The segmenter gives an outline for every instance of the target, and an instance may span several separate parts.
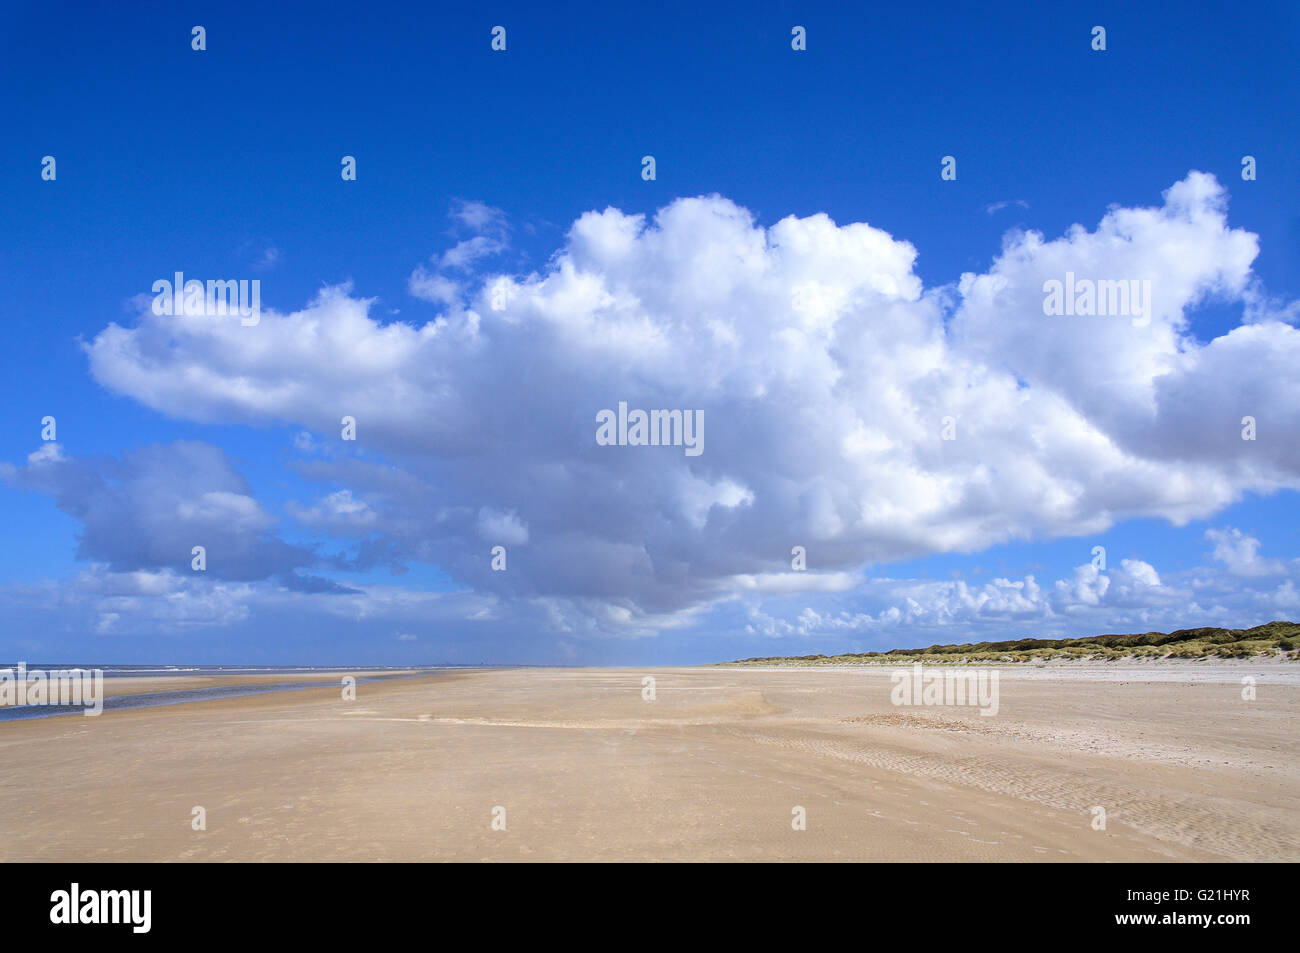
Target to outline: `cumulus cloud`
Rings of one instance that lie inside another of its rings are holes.
[[[1213,558],[1224,565],[1230,573],[1240,576],[1262,576],[1277,575],[1286,571],[1285,563],[1281,560],[1261,558],[1259,554],[1260,542],[1257,538],[1244,534],[1237,528],[1230,527],[1223,529],[1208,529],[1204,537],[1214,543]]]
[[[1273,589],[1245,590],[1236,579],[1208,574],[1203,567],[1164,575],[1144,560],[1123,559],[1119,567],[1104,571],[1091,563],[1079,565],[1065,578],[1041,585],[1031,573],[1019,579],[998,578],[982,584],[953,580],[866,578],[853,588],[851,607],[797,606],[793,603],[746,607],[746,632],[775,639],[815,640],[820,645],[839,644],[842,650],[867,644],[875,648],[930,642],[997,640],[1028,637],[1057,638],[1087,634],[1164,631],[1199,625],[1247,626],[1267,621],[1299,604],[1291,578]]]
[[[471,273],[507,231],[498,210],[467,203],[452,211],[458,227],[475,233],[412,275],[411,292],[449,306],[424,326],[382,321],[349,286],[327,288],[299,312],[264,311],[259,325],[141,313],[133,327],[109,325],[86,346],[93,375],[102,385],[167,414],[199,421],[287,425],[332,441],[343,414],[357,419],[358,443],[384,462],[318,459],[299,472],[349,490],[293,512],[304,524],[355,537],[358,567],[430,561],[470,588],[543,606],[558,629],[668,627],[700,607],[748,593],[755,599],[790,586],[826,591],[863,566],[939,553],[977,551],[1000,542],[1097,533],[1123,519],[1154,516],[1177,524],[1210,516],[1244,494],[1300,485],[1300,420],[1292,372],[1300,355],[1300,332],[1282,319],[1293,305],[1265,300],[1250,267],[1259,250],[1256,236],[1228,225],[1225,190],[1209,175],[1194,172],[1167,190],[1159,207],[1110,209],[1092,231],[1079,225],[1051,241],[1036,232],[1012,232],[987,272],[928,289],[914,272],[915,247],[863,222],[838,225],[823,213],[759,226],[750,212],[719,196],[678,199],[649,218],[612,209],[581,215],[544,270],[506,277],[505,307],[494,309],[490,286],[502,276]],[[1152,567],[1127,562],[1104,580],[1077,576],[1060,589],[1024,580],[914,594],[890,609],[939,619],[970,609],[1013,617],[1056,600],[1079,606],[1146,599],[1163,589]],[[623,400],[631,407],[702,410],[709,426],[706,452],[694,458],[673,447],[596,446],[595,414]],[[1045,317],[1043,284],[1068,272],[1095,280],[1151,280],[1151,319],[1141,327],[1125,317]],[[1210,341],[1197,339],[1194,310],[1211,299],[1254,308],[1251,320]],[[185,519],[256,519],[225,497],[212,497]],[[514,540],[509,573],[489,571],[489,536]],[[791,546],[807,546],[808,572],[789,580]],[[1259,440],[1240,439],[1245,414],[1259,420]],[[948,417],[956,439],[942,439]]]
[[[413,633],[435,625],[444,649],[457,641],[472,642],[485,636],[508,646],[518,619],[507,625],[494,621],[495,599],[467,592],[433,592],[379,585],[344,589],[323,600],[307,588],[275,580],[247,582],[224,580],[210,575],[170,569],[118,572],[101,563],[93,563],[66,580],[0,584],[0,610],[15,628],[30,628],[47,651],[57,648],[57,636],[90,633],[108,636],[211,635],[208,651],[232,645],[230,659],[247,662],[246,648],[263,645],[269,632],[310,631],[318,649],[330,641],[321,635],[353,633],[358,624],[374,624],[378,639],[415,640]],[[516,645],[506,651],[502,661],[527,649]],[[541,619],[537,613],[526,617],[535,624]]]
[[[15,487],[50,494],[57,506],[82,524],[77,557],[102,564],[115,573],[145,573],[129,577],[140,582],[156,571],[190,572],[193,546],[205,548],[208,577],[225,580],[252,580],[281,575],[288,585],[307,585],[294,571],[318,561],[314,553],[278,539],[273,530],[276,520],[255,500],[245,479],[233,469],[221,449],[197,442],[181,441],[168,445],[151,445],[114,457],[69,457],[53,442],[30,455],[25,466],[2,465],[0,477]]]

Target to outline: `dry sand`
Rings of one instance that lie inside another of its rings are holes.
[[[999,714],[982,718],[974,708],[892,706],[890,669],[692,669],[455,671],[358,685],[356,702],[341,701],[339,689],[316,688],[163,707],[0,723],[0,860],[753,860],[1014,861],[1300,860],[1299,678],[1293,665],[1174,662],[1133,666],[1079,663],[1055,667],[1001,667]],[[1257,699],[1242,700],[1243,674],[1258,678]],[[190,829],[194,806],[206,808],[206,831]],[[644,676],[656,678],[656,701],[642,700]],[[1106,830],[1093,830],[1093,806],[1107,810]],[[490,827],[495,806],[505,807],[506,831]],[[791,829],[794,807],[806,810],[807,830]]]

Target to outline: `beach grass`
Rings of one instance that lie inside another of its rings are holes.
[[[1275,621],[1248,629],[1205,627],[1178,630],[1170,633],[1111,634],[1069,639],[1033,639],[938,645],[927,647],[863,653],[750,658],[720,664],[731,666],[787,665],[794,666],[925,663],[932,664],[1006,663],[1063,660],[1207,659],[1276,657],[1292,661],[1300,660],[1300,623]]]

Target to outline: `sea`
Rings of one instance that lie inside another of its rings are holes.
[[[369,674],[356,676],[357,684],[413,677],[429,672],[480,667],[463,665],[417,666],[285,666],[80,664],[58,663],[45,664],[26,662],[27,673],[70,670],[101,671],[106,684],[112,678],[130,677],[297,676],[290,681],[269,681],[246,685],[217,685],[109,696],[103,700],[103,711],[156,707],[222,698],[342,685],[339,676],[351,672],[364,672]],[[82,715],[85,709],[79,705],[0,705],[0,722],[69,715]],[[0,664],[0,669],[16,673],[18,663]],[[314,673],[322,673],[320,679],[302,678]]]

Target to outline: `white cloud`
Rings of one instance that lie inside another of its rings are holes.
[[[478,533],[481,538],[493,544],[516,545],[527,544],[529,537],[527,527],[514,512],[500,512],[484,506],[478,513]]]
[[[286,508],[299,522],[314,528],[327,529],[333,532],[353,532],[366,530],[377,522],[378,514],[364,501],[355,499],[350,489],[345,489],[325,496],[314,506],[307,508],[291,501]]]
[[[462,284],[458,281],[428,270],[420,264],[408,279],[408,291],[412,296],[437,304],[455,305],[460,301],[463,293]]]
[[[962,580],[868,578],[854,588],[850,608],[794,607],[793,599],[774,607],[748,607],[748,632],[769,637],[814,640],[824,646],[838,640],[841,650],[939,642],[996,641],[1028,637],[1057,638],[1089,634],[1165,631],[1200,625],[1248,626],[1270,620],[1279,611],[1299,605],[1291,580],[1273,592],[1246,592],[1233,579],[1197,579],[1198,570],[1183,571],[1171,583],[1146,561],[1125,559],[1118,568],[1100,572],[1092,563],[1076,566],[1069,577],[1041,586],[1032,574],[1019,579],[999,578],[978,586]]]
[[[1236,528],[1229,527],[1222,530],[1208,529],[1204,537],[1214,543],[1213,558],[1224,565],[1230,573],[1240,576],[1263,576],[1280,574],[1286,571],[1286,563],[1277,559],[1264,559],[1259,556],[1260,541],[1256,538],[1245,534]]]
[[[408,280],[408,290],[413,296],[440,305],[457,306],[461,304],[465,289],[462,279],[450,277],[446,272],[468,273],[480,260],[501,255],[509,248],[509,229],[504,211],[481,202],[456,200],[453,204],[448,216],[456,226],[452,231],[453,235],[460,231],[469,231],[471,235],[458,241],[455,245],[441,254],[432,257],[433,270],[423,265],[417,266]]]
[[[1026,210],[1030,207],[1026,201],[1019,199],[1013,200],[1005,200],[989,204],[985,208],[986,213],[990,215],[1014,205]]]
[[[168,445],[149,445],[123,454],[121,458],[67,457],[52,443],[31,455],[27,467],[0,469],[0,478],[17,487],[51,494],[57,507],[82,522],[79,557],[106,563],[116,571],[190,568],[192,546],[206,547],[210,574],[229,579],[255,579],[288,572],[315,560],[311,555],[276,538],[271,530],[276,520],[259,505],[243,477],[233,469],[221,449],[197,442],[181,441]]]
[[[498,254],[506,248],[505,244],[501,241],[483,236],[476,236],[459,242],[441,256],[439,263],[441,268],[468,270],[477,260]]]
[[[503,210],[475,200],[462,200],[454,200],[448,216],[462,226],[477,234],[504,235],[508,229],[506,216]]]
[[[676,200],[650,220],[611,209],[582,215],[543,271],[511,277],[505,310],[491,309],[487,277],[463,274],[506,229],[495,210],[464,204],[452,218],[489,240],[436,259],[458,277],[417,268],[411,292],[449,305],[436,321],[420,326],[382,322],[346,287],[326,289],[302,311],[264,312],[259,325],[158,317],[143,309],[134,328],[109,325],[86,346],[98,382],[164,413],[200,421],[283,424],[331,437],[344,413],[358,418],[359,445],[386,461],[383,468],[346,460],[317,461],[309,475],[348,486],[349,500],[366,508],[364,560],[434,562],[470,588],[546,603],[560,628],[669,626],[699,606],[781,585],[792,545],[805,545],[817,573],[855,573],[866,563],[979,550],[1000,542],[1096,533],[1127,518],[1204,519],[1249,492],[1300,486],[1300,408],[1287,384],[1300,360],[1300,331],[1275,318],[1293,306],[1276,302],[1233,331],[1202,343],[1188,315],[1209,298],[1259,305],[1255,235],[1227,225],[1225,192],[1211,176],[1193,172],[1169,189],[1160,208],[1110,209],[1094,231],[1077,226],[1053,241],[1033,232],[1011,234],[987,274],[966,274],[954,286],[925,289],[914,271],[915,247],[865,223],[838,225],[824,214],[759,227],[747,211],[718,196]],[[917,620],[1077,611],[1119,600],[1136,606],[1164,590],[1152,567],[1134,561],[1104,577],[1084,574],[1043,589],[1031,578],[914,591],[888,609]],[[632,406],[704,410],[708,449],[696,458],[671,448],[594,446],[595,412],[623,399]],[[1124,318],[1044,317],[1042,283],[1068,271],[1098,279],[1151,279],[1154,308],[1146,327]],[[527,538],[530,557],[492,574],[482,553],[484,533]],[[1259,440],[1240,440],[1241,416],[1260,420]],[[957,440],[941,440],[942,419],[956,420]],[[297,512],[306,522],[326,519],[319,506]]]
[[[61,446],[56,442],[51,441],[44,443],[35,451],[29,454],[27,458],[28,464],[32,466],[37,466],[48,463],[60,463],[67,459],[62,450]]]

